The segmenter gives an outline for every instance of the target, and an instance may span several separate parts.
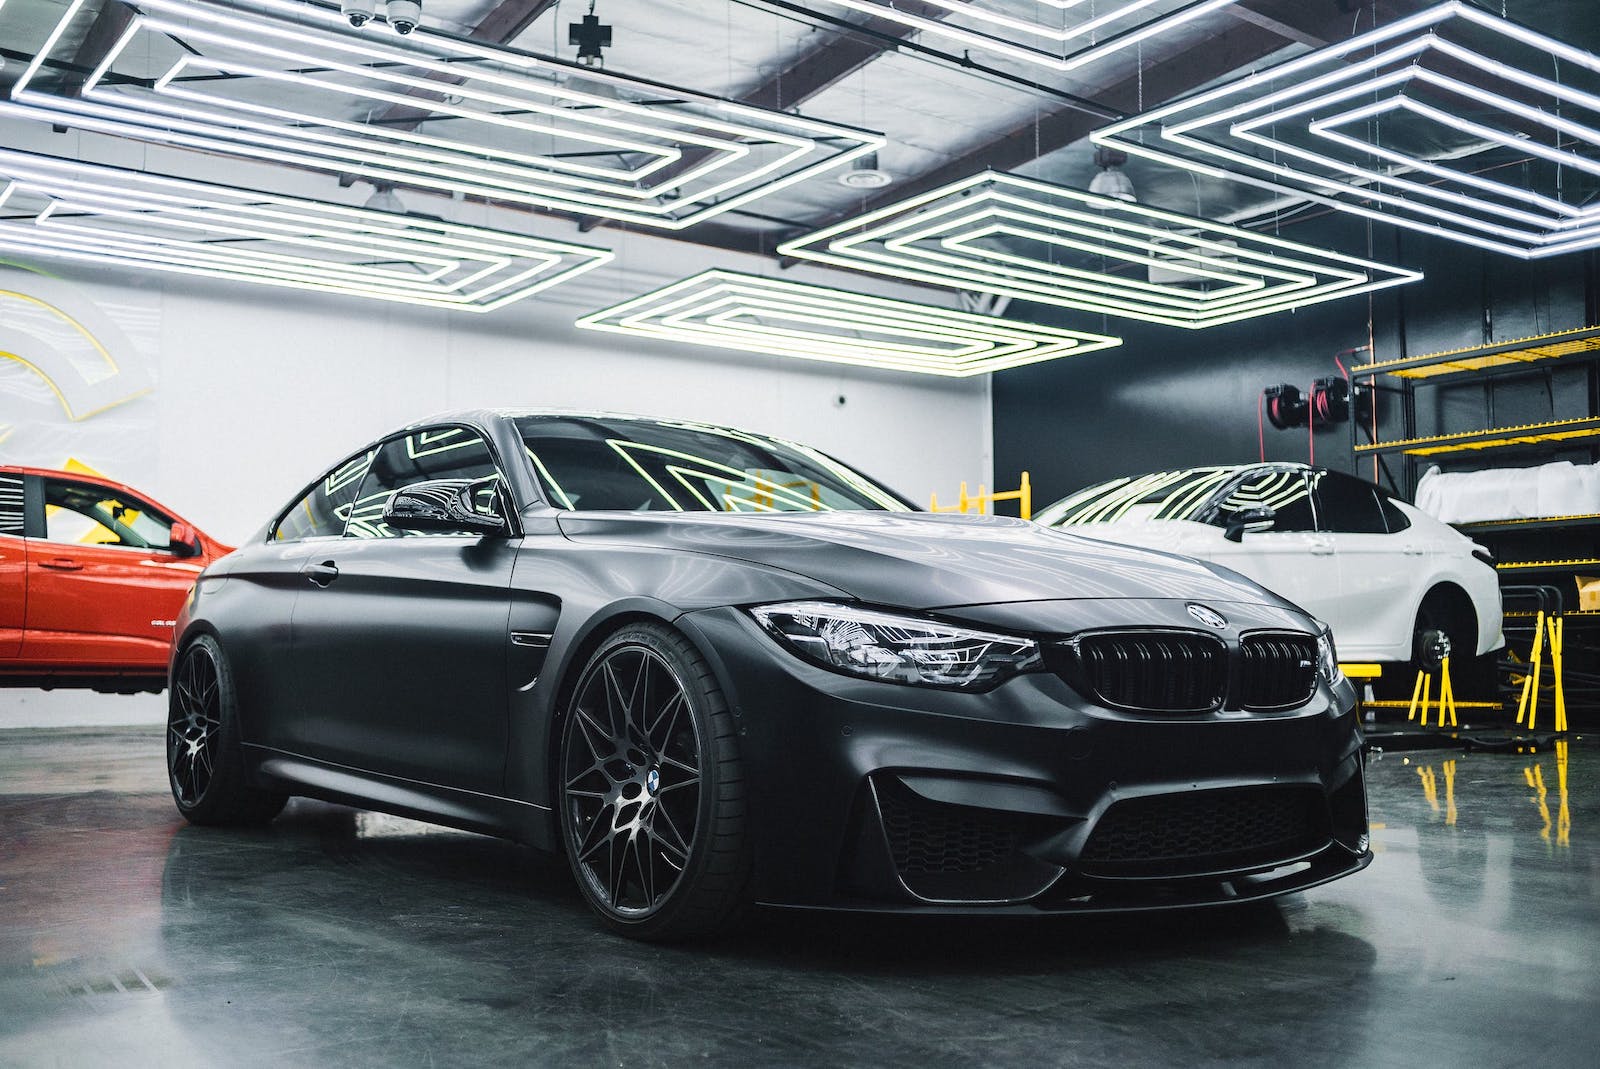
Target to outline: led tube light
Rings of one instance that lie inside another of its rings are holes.
[[[1201,328],[1413,281],[1419,273],[1185,215],[1010,174],[985,172],[848,220],[779,246],[779,254],[914,281],[961,288],[1174,326]],[[1152,269],[1178,277],[1173,283],[1148,281]]]
[[[112,264],[479,312],[490,311],[576,277],[614,259],[609,250],[476,227],[231,188],[0,149],[0,251],[104,265]]]
[[[965,377],[1120,345],[1119,338],[1049,327],[886,298],[720,270],[710,270],[578,319],[578,327],[796,358],[953,377]]]
[[[1207,175],[1232,178],[1371,218],[1528,260],[1600,246],[1600,57],[1467,4],[1452,0],[1359,36],[1103,128],[1091,135],[1096,143]],[[1430,154],[1398,142],[1397,136],[1424,134],[1448,149]],[[1547,179],[1524,178],[1523,161],[1551,172]]]
[[[1075,70],[1232,4],[1237,0],[1089,0],[1043,0],[1023,7],[1000,0],[924,0],[925,4],[942,9],[943,15],[924,15],[902,9],[892,0],[825,0],[831,4],[906,25],[931,36],[953,40],[963,46],[1065,72]]]
[[[71,0],[0,107],[0,113],[203,151],[574,212],[676,230],[735,208],[882,147],[882,135],[703,95],[419,29],[406,38],[353,30],[334,9],[292,0],[140,0],[137,13],[97,67],[78,80],[62,75],[96,12],[84,0]],[[17,39],[26,23],[16,0],[0,0],[0,39]]]

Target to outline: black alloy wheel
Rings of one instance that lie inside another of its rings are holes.
[[[609,927],[642,939],[669,939],[708,934],[726,926],[741,912],[747,866],[744,830],[744,795],[731,715],[706,663],[682,636],[660,625],[638,624],[613,635],[590,659],[573,692],[563,726],[560,754],[562,830],[569,861],[586,900]]]
[[[238,740],[237,701],[227,661],[216,639],[204,634],[186,646],[173,675],[169,695],[166,748],[170,787],[179,811],[191,824],[261,824],[272,820],[286,804],[287,795],[250,786]]]
[[[221,726],[219,674],[211,650],[197,642],[185,654],[174,677],[170,694],[167,743],[168,767],[173,793],[180,807],[194,807],[204,796],[213,776]]]

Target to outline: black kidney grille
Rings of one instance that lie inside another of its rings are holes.
[[[1290,633],[1248,634],[1241,643],[1237,697],[1240,708],[1257,711],[1294,708],[1309,701],[1316,687],[1318,654],[1316,639],[1308,635]]]
[[[1244,788],[1152,796],[1118,801],[1100,819],[1080,855],[1080,866],[1087,874],[1115,876],[1178,876],[1233,871],[1269,865],[1304,856],[1324,844],[1328,839],[1326,805],[1318,790],[1287,788]]]
[[[1227,689],[1227,651],[1221,642],[1209,636],[1181,631],[1129,631],[1084,635],[1077,640],[1077,658],[1084,684],[1101,703],[1124,709],[1171,713],[1203,712],[1219,707]]]
[[[894,862],[902,876],[911,877],[932,874],[981,872],[1005,865],[1016,852],[1020,836],[1019,823],[982,810],[931,802],[898,785],[879,784],[879,803]]]

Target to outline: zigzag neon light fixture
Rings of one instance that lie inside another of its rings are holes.
[[[916,28],[930,35],[956,40],[960,45],[1063,71],[1075,70],[1236,2],[1231,0],[1040,0],[1028,5],[1005,4],[1003,0],[923,0],[923,7],[941,8],[943,13],[932,17],[898,7],[894,0],[826,0],[830,3]]]
[[[1010,174],[984,172],[780,245],[779,254],[931,284],[956,287],[1174,326],[1201,328],[1418,280],[1421,274],[1213,222]]]
[[[608,250],[493,230],[168,178],[121,169],[0,150],[0,250],[98,264],[113,264],[479,312],[495,309],[576,277],[614,259]]]
[[[251,159],[678,229],[741,206],[882,146],[881,135],[732,102],[419,29],[408,37],[353,30],[335,9],[287,0],[139,0],[139,11],[93,72],[73,73],[71,43],[86,33],[95,13],[83,0],[72,0],[12,89],[0,113]],[[28,24],[0,2],[0,39],[18,42]]]
[[[1047,327],[909,302],[719,270],[711,270],[578,319],[579,327],[797,358],[962,378],[1122,344],[1119,338]]]
[[[1372,218],[1525,259],[1538,258],[1600,246],[1600,58],[1469,5],[1452,0],[1362,35],[1104,128],[1092,135],[1095,142],[1211,176],[1234,178]]]

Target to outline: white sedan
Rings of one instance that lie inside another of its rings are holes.
[[[1162,549],[1220,564],[1250,577],[1330,624],[1342,660],[1433,665],[1453,650],[1456,662],[1503,646],[1500,590],[1488,552],[1455,530],[1367,482],[1345,474],[1299,464],[1269,463],[1198,468],[1117,479],[1081,490],[1037,513],[1035,521],[1107,541]]]

